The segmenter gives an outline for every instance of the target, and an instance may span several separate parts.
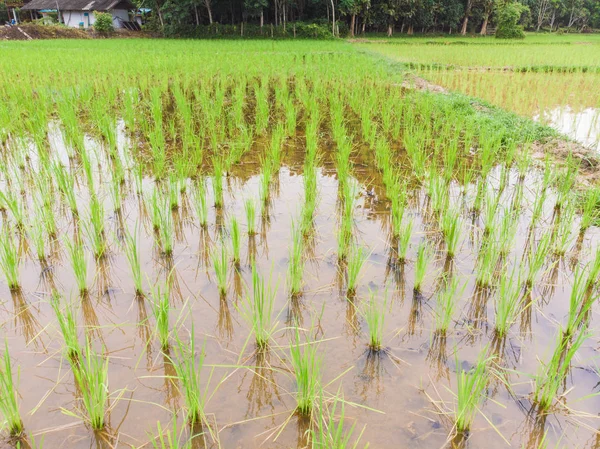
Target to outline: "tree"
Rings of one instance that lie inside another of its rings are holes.
[[[523,39],[525,36],[523,28],[519,23],[522,13],[528,8],[521,4],[516,2],[510,2],[503,5],[500,5],[497,14],[497,21],[496,38],[507,39]]]

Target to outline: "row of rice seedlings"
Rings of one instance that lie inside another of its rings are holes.
[[[13,376],[11,360],[7,341],[5,341],[5,345],[2,363],[0,367],[0,412],[4,420],[9,433],[13,437],[21,437],[23,433],[24,428],[19,409],[18,400],[19,374],[18,370],[16,378]]]
[[[255,337],[256,346],[260,349],[266,349],[277,324],[273,322],[273,311],[278,285],[273,285],[272,275],[267,281],[259,273],[255,263],[253,261],[252,268],[252,295],[247,296],[244,302],[238,307],[241,314],[251,327]]]

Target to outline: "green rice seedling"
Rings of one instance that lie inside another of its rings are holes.
[[[492,286],[496,271],[496,267],[498,262],[499,256],[498,244],[493,240],[489,239],[483,243],[477,262],[476,271],[476,282],[479,287],[484,288],[488,288]]]
[[[571,342],[569,338],[564,338],[561,331],[557,338],[557,343],[551,358],[547,364],[541,364],[536,375],[534,377],[534,387],[533,398],[538,407],[541,412],[548,411],[551,407],[554,401],[559,398],[559,393],[569,372],[572,359],[585,341],[590,335],[585,327]]]
[[[158,283],[154,285],[152,293],[152,299],[151,304],[156,324],[155,325],[158,338],[161,345],[161,351],[168,351],[170,344],[170,335],[171,333],[169,321],[170,309],[170,291],[169,282],[163,283],[165,284]]]
[[[514,267],[510,276],[506,275],[501,276],[498,292],[498,297],[495,304],[495,329],[496,335],[500,338],[506,337],[511,326],[515,321],[522,309],[522,305],[523,301],[521,287],[521,270]]]
[[[126,230],[124,234],[124,247],[126,256],[129,264],[134,285],[136,298],[140,299],[144,297],[141,264],[138,243],[138,235],[137,231],[133,233]]]
[[[93,253],[95,258],[98,259],[102,258],[106,252],[107,246],[104,229],[105,225],[104,208],[103,203],[98,199],[96,195],[92,195],[90,202],[90,213],[87,221],[84,222],[84,229],[85,229],[92,247]]]
[[[433,251],[430,246],[425,243],[426,242],[421,242],[417,250],[417,256],[415,264],[415,277],[414,284],[413,288],[416,293],[420,293],[422,290],[422,285],[430,263],[433,261]]]
[[[488,190],[486,194],[485,201],[483,217],[484,225],[484,233],[487,235],[491,234],[494,229],[496,222],[496,214],[497,208],[499,201],[499,195],[492,190]]]
[[[352,245],[352,230],[353,220],[345,215],[343,215],[341,223],[337,233],[338,253],[338,258],[341,260],[346,260],[349,254],[350,249]]]
[[[9,352],[8,343],[5,339],[5,348],[3,358],[3,363],[0,369],[0,411],[10,434],[13,437],[19,437],[23,434],[24,428],[19,409],[18,400],[19,372],[18,370],[16,380],[13,376],[11,362]]]
[[[573,283],[570,296],[567,322],[562,333],[568,338],[572,337],[576,332],[584,323],[593,304],[597,297],[592,290],[587,289],[587,271],[577,266],[573,274]]]
[[[363,314],[368,328],[369,336],[369,341],[368,345],[370,350],[374,352],[379,352],[382,348],[383,335],[385,322],[385,317],[387,302],[387,292],[382,303],[379,302],[375,297],[375,292],[371,291],[369,299],[364,309]]]
[[[594,258],[588,265],[588,270],[589,274],[586,283],[586,289],[590,289],[597,284],[600,277],[600,249],[597,249]]]
[[[152,192],[152,194],[149,200],[149,207],[148,207],[154,232],[158,233],[160,230],[162,222],[162,211],[163,201],[162,201],[159,189],[155,186]]]
[[[539,273],[544,266],[550,251],[552,242],[552,234],[546,233],[539,241],[535,249],[530,250],[528,254],[528,270],[525,281],[526,287],[530,289],[533,285]]]
[[[85,419],[93,430],[104,430],[106,415],[108,398],[109,394],[108,385],[108,358],[99,355],[92,349],[90,341],[88,339],[85,348],[84,357],[80,358],[76,363],[71,363],[73,373],[81,394],[81,400],[87,414]]]
[[[288,280],[290,296],[295,297],[301,294],[303,286],[303,280],[305,264],[303,252],[304,250],[304,241],[302,232],[292,224],[292,244],[290,248],[290,252],[288,270]]]
[[[60,162],[55,162],[52,166],[52,171],[57,184],[63,198],[65,200],[74,216],[78,216],[78,209],[75,194],[75,180],[72,174],[67,170],[63,166]]]
[[[458,362],[458,355],[456,355],[456,363],[457,371],[456,378],[457,386],[456,399],[455,426],[457,434],[464,434],[469,431],[489,380],[490,371],[488,366],[491,360],[486,356],[487,350],[482,350],[475,364],[472,368],[467,370]]]
[[[159,231],[158,235],[160,240],[160,248],[166,257],[170,257],[173,255],[174,233],[174,228],[173,217],[171,212],[166,206],[159,210],[160,216],[160,224]]]
[[[518,227],[518,221],[516,215],[506,208],[504,211],[503,217],[500,221],[498,229],[498,235],[497,239],[499,247],[499,252],[501,257],[506,257],[512,250]]]
[[[556,256],[560,257],[564,256],[571,245],[572,239],[572,234],[573,222],[575,215],[575,210],[574,205],[570,202],[563,202],[560,211],[560,221],[556,224],[554,232],[554,240],[553,251]]]
[[[7,193],[0,191],[0,200],[5,207],[10,211],[15,221],[15,224],[18,229],[23,229],[25,220],[25,215],[22,202],[17,194],[10,190],[8,190]]]
[[[398,260],[401,264],[405,263],[407,254],[409,247],[412,235],[413,225],[413,220],[409,219],[404,226],[401,227],[400,232],[398,236]]]
[[[225,298],[227,294],[227,283],[228,285],[227,276],[227,270],[229,262],[228,258],[227,249],[226,245],[221,241],[220,250],[213,254],[212,259],[219,293],[222,298]]]
[[[572,190],[578,171],[578,165],[573,158],[572,154],[570,152],[566,161],[567,166],[564,173],[557,177],[558,183],[556,191],[556,201],[555,208],[558,209],[562,208],[565,203],[571,198]]]
[[[246,301],[241,305],[239,310],[241,314],[250,325],[255,336],[256,344],[258,348],[266,348],[268,345],[275,328],[273,321],[273,311],[277,290],[277,285],[273,286],[271,276],[267,282],[259,274],[254,261],[252,267],[252,295],[246,297]]]
[[[193,449],[191,438],[185,442],[182,441],[183,432],[179,430],[176,418],[172,420],[172,427],[164,432],[159,420],[157,423],[157,435],[151,441],[153,449]]]
[[[254,236],[256,233],[256,209],[254,201],[250,199],[245,201],[245,209],[247,224],[247,231],[249,236]]]
[[[16,291],[20,289],[19,267],[20,263],[20,258],[19,251],[12,238],[10,232],[4,231],[0,237],[0,265],[5,276],[9,289]]]
[[[232,217],[231,221],[230,232],[232,244],[233,252],[233,263],[237,266],[239,265],[241,260],[240,255],[240,248],[241,244],[239,224],[236,218]]]
[[[70,259],[71,264],[79,292],[80,296],[84,296],[88,293],[87,278],[87,273],[88,263],[83,245],[79,239],[72,241],[65,238],[65,243]]]
[[[263,158],[261,162],[261,166],[262,170],[260,177],[259,186],[259,193],[261,209],[263,213],[267,210],[266,206],[269,204],[270,196],[270,192],[271,180],[273,173],[273,168],[271,160],[267,158]]]
[[[316,421],[315,429],[311,431],[311,449],[358,449],[360,446],[360,441],[365,428],[354,437],[356,424],[354,423],[350,426],[347,425],[345,417],[345,404],[344,400],[336,396],[333,401],[331,408],[328,412],[322,399],[319,400],[318,415]],[[363,446],[363,449],[368,449],[368,444]]]
[[[43,225],[39,219],[32,219],[29,228],[29,234],[37,255],[38,259],[42,263],[46,261],[47,254],[46,253],[46,238],[45,231]]]
[[[169,176],[168,192],[169,204],[169,208],[172,210],[177,210],[179,207],[179,195],[180,191],[179,187],[180,181],[175,173]]]
[[[318,345],[314,342],[307,342],[303,344],[300,341],[299,331],[296,330],[295,340],[290,347],[290,359],[293,369],[296,381],[296,399],[297,405],[296,409],[299,414],[305,416],[309,416],[317,402],[321,389],[321,375],[322,359],[318,351]]]
[[[63,304],[59,293],[55,291],[52,296],[51,301],[51,305],[57,318],[60,330],[62,334],[65,346],[67,356],[71,361],[78,361],[82,354],[82,352],[78,337],[76,317],[71,303],[67,303]]]
[[[398,186],[397,188],[392,188],[390,194],[392,195],[391,202],[391,212],[392,230],[393,236],[398,238],[405,229],[403,229],[402,224],[405,211],[406,203],[406,192],[405,187]]]
[[[355,295],[361,271],[368,257],[367,253],[363,247],[355,244],[353,244],[350,250],[347,263],[347,295],[350,299]]]
[[[206,391],[203,392],[201,386],[201,375],[204,367],[205,353],[204,347],[197,353],[196,348],[194,326],[192,325],[189,344],[186,344],[178,338],[174,346],[176,357],[172,361],[179,381],[181,386],[181,392],[186,405],[186,419],[191,424],[201,424],[205,419],[204,409],[206,400]]]
[[[459,294],[459,282],[458,277],[454,276],[450,280],[446,280],[444,287],[438,294],[435,312],[435,318],[436,330],[440,335],[445,336],[453,319],[454,313],[456,308],[457,300],[456,296]],[[466,285],[463,285],[463,290]]]
[[[203,177],[196,185],[195,194],[195,203],[196,212],[199,222],[200,227],[204,229],[208,228],[208,208],[206,200],[205,182]]]
[[[599,217],[598,208],[600,201],[600,188],[595,187],[588,190],[585,195],[585,200],[583,204],[583,207],[580,225],[580,233],[585,232],[591,225],[597,221]]]
[[[223,207],[223,182],[224,166],[224,162],[221,157],[214,156],[212,160],[213,170],[212,185],[213,189],[214,201],[214,206],[218,209]]]
[[[460,211],[448,208],[444,213],[442,217],[441,224],[442,231],[446,245],[447,255],[448,258],[453,258],[456,254],[460,240],[462,226],[462,222],[460,218]]]

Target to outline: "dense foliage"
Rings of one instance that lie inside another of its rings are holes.
[[[525,37],[523,29],[519,22],[522,13],[528,8],[517,2],[513,2],[508,4],[501,8],[497,16],[497,23],[496,38],[507,39],[521,39]]]
[[[322,37],[323,33],[352,36],[368,32],[386,32],[389,36],[397,32],[410,34],[427,32],[473,34],[491,34],[500,23],[501,18],[511,17],[513,23],[518,4],[524,6],[516,22],[525,29],[576,32],[600,28],[600,0],[519,0],[517,4],[503,0],[227,0],[141,0],[140,6],[151,10],[147,19],[147,28],[173,36],[186,36],[293,37]]]
[[[114,31],[114,28],[112,19],[112,15],[109,13],[96,11],[94,14],[95,18],[94,27],[95,31],[102,33],[110,33]]]

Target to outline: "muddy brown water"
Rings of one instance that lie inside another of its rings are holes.
[[[188,197],[175,216],[177,233],[172,262],[157,254],[152,231],[138,196],[130,191],[124,201],[121,221],[127,228],[141,227],[139,244],[146,289],[173,269],[171,326],[185,341],[193,320],[197,349],[205,345],[206,357],[203,381],[210,393],[206,408],[211,430],[218,435],[218,444],[207,438],[207,447],[240,448],[305,448],[307,423],[293,414],[295,383],[289,367],[288,348],[292,335],[285,325],[294,316],[318,341],[323,362],[322,375],[326,395],[344,394],[348,423],[356,423],[356,433],[365,426],[361,441],[373,448],[444,448],[452,425],[440,411],[452,412],[454,401],[456,363],[468,368],[493,337],[495,291],[481,292],[475,288],[474,264],[482,233],[481,221],[470,217],[467,204],[473,188],[464,197],[458,184],[451,191],[452,202],[462,205],[463,223],[460,251],[451,267],[446,266],[442,250],[428,271],[423,295],[413,295],[414,261],[418,243],[425,239],[439,247],[439,236],[428,222],[425,190],[414,190],[407,210],[415,225],[406,265],[390,264],[389,207],[372,167],[355,164],[354,176],[361,188],[355,212],[354,237],[371,252],[360,279],[355,308],[345,297],[336,255],[338,185],[334,167],[325,161],[318,174],[318,203],[312,252],[305,269],[303,296],[291,301],[285,287],[292,223],[299,215],[303,197],[302,150],[286,144],[284,164],[276,179],[268,223],[260,224],[261,232],[252,241],[243,234],[242,263],[238,272],[230,266],[228,295],[220,300],[209,253],[227,229],[231,216],[237,217],[245,231],[244,200],[258,197],[259,164],[249,156],[226,179],[224,210],[218,213],[211,207],[208,231],[200,230]],[[64,246],[58,243],[49,273],[43,273],[33,255],[26,255],[21,266],[22,295],[11,294],[5,282],[0,283],[2,330],[9,343],[13,364],[20,367],[19,395],[25,428],[48,448],[147,447],[159,420],[165,429],[183,403],[171,364],[161,352],[154,330],[154,320],[148,300],[136,300],[127,259],[117,243],[121,225],[105,193],[104,200],[111,255],[99,270],[90,254],[89,265],[90,298],[84,302],[78,299],[76,285]],[[566,447],[599,447],[595,434],[600,398],[591,395],[598,391],[597,332],[585,342],[568,378],[566,403],[578,413],[551,413],[542,425],[529,417],[531,377],[550,356],[556,340],[557,322],[565,321],[574,265],[588,262],[598,244],[600,233],[593,226],[572,248],[550,271],[549,263],[533,289],[534,306],[517,319],[506,342],[502,360],[513,389],[492,381],[485,401],[466,445],[473,448],[535,447],[543,424],[551,448],[557,440]],[[112,402],[106,434],[95,434],[77,418],[64,413],[81,409],[70,368],[62,353],[62,338],[49,302],[52,281],[63,295],[77,303],[81,341],[85,333],[92,334],[97,351],[104,349],[109,358],[109,384],[113,399],[122,391],[119,401]],[[280,328],[267,355],[256,356],[249,327],[235,307],[251,282],[249,252],[254,249],[260,272],[279,281],[275,311]],[[445,340],[433,336],[436,289],[442,273],[449,268],[467,284],[459,299],[452,327]],[[388,291],[384,344],[387,353],[373,356],[367,349],[367,326],[361,314],[361,305],[373,290],[381,300]],[[526,242],[538,173],[526,176],[523,207],[511,260],[520,261]],[[549,231],[554,207],[550,196],[536,236]],[[97,177],[102,190],[108,193],[107,160],[100,160]],[[499,204],[509,205],[518,179],[513,172]],[[74,223],[62,213],[59,230],[71,238]],[[60,136],[55,134],[52,146],[66,157]],[[77,192],[81,208],[87,205],[87,189]],[[489,182],[497,188],[499,169],[491,173]],[[145,178],[144,186],[149,189],[154,181]],[[209,178],[208,203],[213,204]],[[590,327],[597,329],[595,312]],[[197,438],[193,447],[205,447]],[[98,147],[91,138],[85,144]]]

